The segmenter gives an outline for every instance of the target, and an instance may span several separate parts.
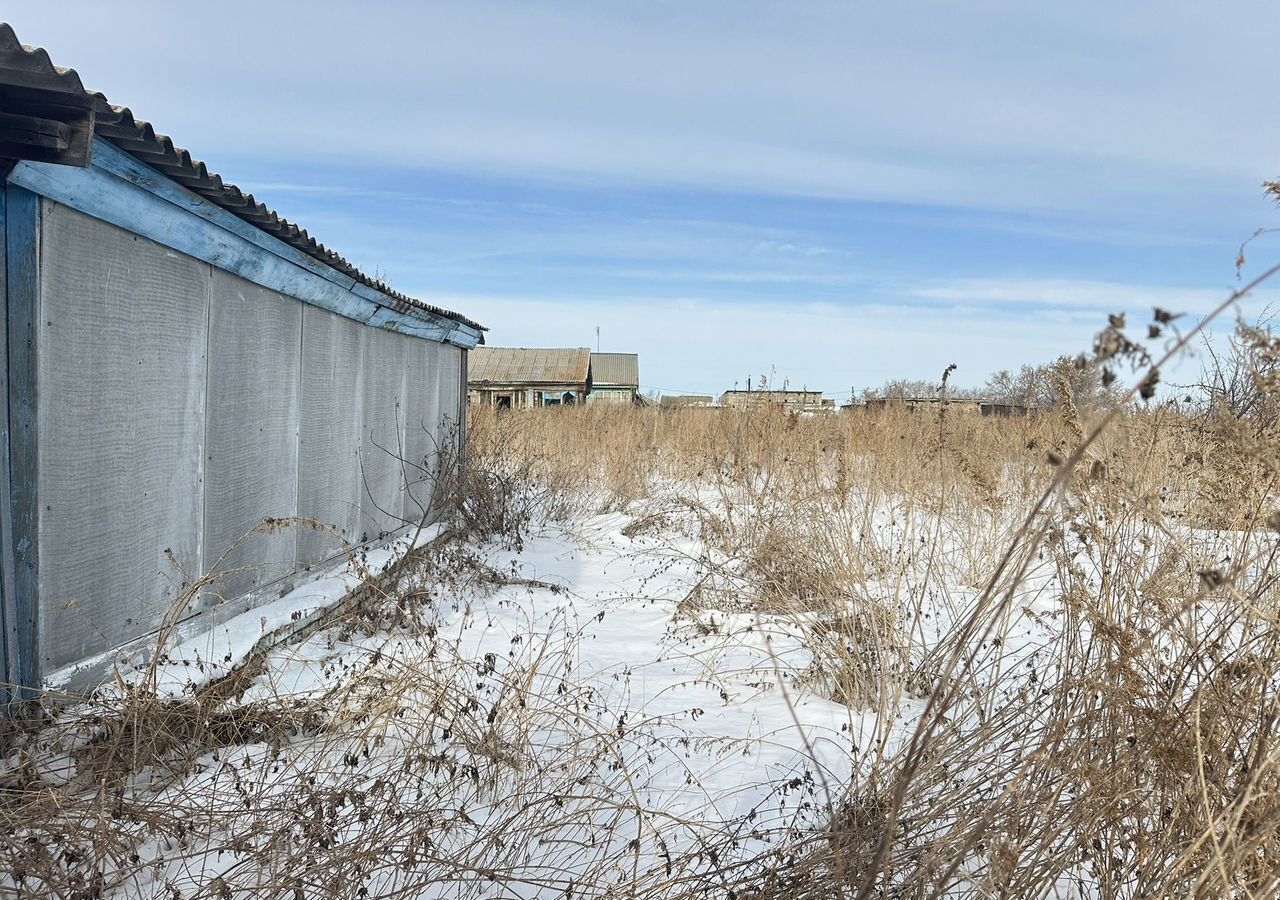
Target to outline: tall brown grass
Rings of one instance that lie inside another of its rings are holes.
[[[1079,409],[1067,398],[1061,408],[1018,418],[985,418],[958,407],[795,416],[772,406],[751,411],[590,408],[472,414],[467,466],[447,466],[453,531],[392,579],[368,579],[366,602],[296,651],[313,679],[303,687],[274,678],[271,664],[218,690],[164,698],[144,682],[112,686],[86,701],[57,705],[7,746],[0,786],[0,896],[95,897],[115,892],[164,897],[494,896],[743,897],[1274,897],[1280,888],[1280,636],[1277,619],[1280,435],[1220,410],[1137,403],[1107,411]],[[845,780],[824,783],[816,758],[796,773],[817,813],[747,829],[761,838],[744,843],[742,823],[649,807],[642,798],[646,770],[679,761],[642,719],[623,725],[575,675],[573,632],[513,644],[507,658],[470,658],[461,639],[441,634],[439,610],[463,610],[495,585],[540,587],[489,567],[479,545],[517,550],[546,521],[572,529],[594,514],[616,514],[643,553],[683,557],[695,574],[675,612],[675,629],[701,633],[730,613],[799,633],[807,653],[772,661],[788,684],[846,706],[864,725]]]
[[[802,674],[811,688],[875,716],[880,725],[830,811],[829,825],[759,859],[742,886],[761,896],[933,896],[1270,897],[1280,888],[1280,738],[1280,648],[1276,593],[1278,434],[1243,440],[1249,424],[1163,405],[1126,408],[1081,450],[1102,414],[1067,407],[1013,419],[984,418],[958,408],[926,412],[885,409],[800,418],[773,407],[755,411],[586,409],[476,417],[474,441],[502,440],[580,504],[572,515],[626,509],[634,531],[697,535],[702,576],[680,611],[692,619],[705,609],[746,611],[802,623],[813,660]],[[912,740],[893,738],[899,714],[924,703]]]

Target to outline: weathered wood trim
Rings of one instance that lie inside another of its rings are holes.
[[[19,102],[0,114],[0,155],[49,163],[82,167],[90,165],[92,155],[95,112],[91,109],[42,104],[26,104]]]
[[[105,141],[95,139],[92,167],[80,169],[26,161],[18,163],[9,177],[14,184],[233,273],[255,283],[367,325],[468,349],[481,342],[481,331],[443,317],[427,320],[394,311],[395,300],[316,260],[184,188]]]
[[[16,648],[16,635],[10,625],[14,615],[10,608],[14,570],[11,535],[11,495],[9,471],[8,374],[6,262],[6,192],[4,183],[0,180],[0,709],[7,708],[10,701],[9,685],[14,677],[9,661]]]
[[[37,689],[40,683],[39,620],[39,549],[37,345],[39,306],[39,196],[10,183],[5,190],[5,273],[7,373],[6,387],[8,436],[6,457],[8,477],[6,539],[4,543],[6,585],[5,606],[6,637],[11,641],[8,651],[9,681],[18,687]],[[14,699],[25,699],[25,692],[16,692]]]

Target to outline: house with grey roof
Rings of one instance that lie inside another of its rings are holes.
[[[0,419],[5,435],[0,458],[0,681],[26,689],[57,682],[151,643],[161,627],[203,628],[279,595],[308,569],[342,555],[345,546],[376,543],[435,514],[435,476],[445,454],[460,452],[468,352],[483,342],[483,327],[464,315],[407,297],[361,271],[298,227],[222,178],[130,110],[86,89],[75,71],[54,66],[45,50],[24,47],[8,25],[0,24],[0,288],[6,306],[0,321]],[[207,115],[224,119],[229,113],[210,102]],[[302,519],[317,527],[283,527]]]
[[[477,347],[469,356],[468,396],[471,403],[501,409],[531,409],[601,403],[635,403],[639,395],[639,367],[637,354],[623,353],[593,353],[587,348],[537,348]]]
[[[586,348],[528,348],[478,347],[472,354],[469,362],[468,395],[471,403],[503,409],[536,409],[548,407],[577,405],[585,402],[591,388],[591,352]]]
[[[587,398],[588,403],[636,404],[639,394],[639,370],[638,355],[633,353],[597,353],[590,354],[590,378],[591,386]]]

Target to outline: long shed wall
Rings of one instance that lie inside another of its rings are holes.
[[[40,668],[46,673],[152,633],[188,583],[216,565],[224,575],[183,616],[207,610],[217,617],[246,608],[245,596],[339,552],[337,539],[313,530],[289,528],[245,535],[265,518],[311,517],[334,526],[347,542],[374,540],[421,516],[431,503],[430,469],[435,450],[448,446],[461,414],[462,349],[358,324],[54,202],[41,200],[37,359],[39,540],[38,593]]]

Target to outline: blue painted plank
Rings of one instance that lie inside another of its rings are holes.
[[[221,208],[105,141],[96,138],[94,165],[155,195],[211,223],[234,233],[268,252],[286,259],[382,307],[385,311],[377,326],[434,340],[440,340],[438,329],[443,328],[445,341],[454,338],[470,347],[479,342],[480,332],[459,322],[441,317],[422,318],[402,315],[387,307],[396,303],[393,298],[332,268]]]
[[[479,342],[482,333],[470,327],[443,317],[424,318],[400,314],[386,307],[394,305],[394,299],[328,266],[208,201],[105,141],[95,138],[93,169],[107,173],[210,224],[239,237],[270,255],[286,261],[384,310],[377,326],[430,340],[447,341],[469,349]],[[37,163],[22,163],[16,177],[26,185],[29,169],[44,168],[52,180],[69,181],[64,172],[69,168]],[[93,210],[77,205],[70,196],[65,200],[45,194],[91,215],[102,218]],[[324,306],[332,311],[369,324],[369,317],[349,313],[331,306]],[[282,282],[280,286],[262,281],[256,281],[266,287],[296,296],[286,289],[290,282]],[[178,247],[174,247],[218,266],[218,261]],[[30,189],[43,193],[47,183]],[[314,302],[310,296],[298,296],[306,302]]]
[[[113,145],[99,138],[95,140],[93,166],[144,189],[151,194],[193,214],[210,223],[239,236],[269,253],[288,260],[347,290],[351,290],[358,284],[354,279],[320,262],[187,189],[158,171],[147,166]],[[373,296],[364,297],[377,303],[381,298],[375,291]]]
[[[456,337],[456,329],[445,328],[402,315],[384,307],[380,307],[366,323],[370,325],[438,342],[448,342]]]
[[[38,599],[38,530],[39,518],[37,468],[38,423],[36,362],[39,304],[39,229],[40,197],[11,183],[5,190],[5,259],[8,429],[8,526],[6,555],[11,554],[12,578],[7,581],[6,606],[6,625],[14,640],[8,652],[12,684],[35,689],[40,683]],[[28,695],[19,692],[14,699],[23,699]]]
[[[14,168],[9,180],[31,191],[236,274],[253,282],[366,323],[378,306],[278,256],[268,253],[230,231],[214,226],[132,184],[95,168],[58,167],[24,162]]]

